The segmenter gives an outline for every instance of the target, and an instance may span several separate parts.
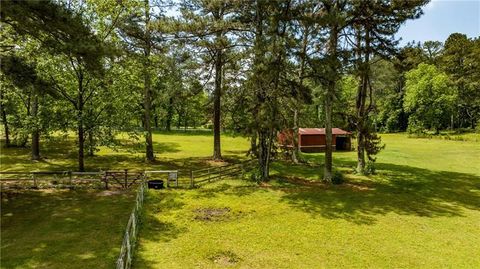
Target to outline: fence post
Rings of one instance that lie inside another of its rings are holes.
[[[73,187],[72,172],[73,171],[68,171],[69,179],[69,183],[70,187]]]
[[[34,188],[39,188],[37,186],[37,182],[35,174],[36,173],[32,173],[32,176]]]
[[[105,171],[104,172],[104,176],[103,176],[105,183],[105,188],[107,191],[109,187],[108,186],[108,178],[107,173],[109,172]]]
[[[193,188],[194,186],[194,181],[193,170],[190,170],[190,187]]]
[[[128,169],[124,169],[125,173],[124,171],[124,181],[125,183],[124,188],[126,189],[128,186]]]

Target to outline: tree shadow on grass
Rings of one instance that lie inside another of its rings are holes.
[[[373,224],[377,221],[375,215],[384,215],[390,213],[395,213],[401,215],[413,215],[421,217],[463,216],[463,209],[480,210],[480,178],[471,174],[442,171],[433,171],[415,167],[382,163],[377,164],[379,174],[371,177],[371,181],[352,182],[338,186],[301,186],[290,189],[285,189],[285,194],[282,199],[293,207],[303,210],[313,215],[333,219],[343,219],[359,224]]]
[[[212,198],[217,198],[220,194],[223,195],[241,197],[250,195],[255,192],[266,191],[265,189],[259,188],[257,184],[253,183],[245,185],[245,182],[241,182],[244,184],[231,184],[234,182],[223,182],[219,181],[214,183],[208,183],[201,186],[196,191],[194,195],[195,199]],[[212,184],[214,185],[207,185]]]
[[[50,190],[48,191],[28,191],[2,192],[1,232],[2,258],[2,268],[64,268],[68,263],[68,268],[111,268],[114,264],[121,247],[122,237],[134,197],[134,192],[124,192],[110,196],[99,195],[104,192],[94,191],[84,191]]]

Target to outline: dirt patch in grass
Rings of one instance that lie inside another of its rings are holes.
[[[204,163],[212,167],[216,167],[223,166],[231,164],[230,163],[223,160],[205,160]]]
[[[229,207],[224,207],[222,208],[202,208],[194,210],[195,215],[194,219],[196,220],[205,221],[220,221],[229,219],[231,210]]]
[[[223,267],[233,266],[242,260],[236,255],[236,254],[231,251],[220,251],[210,256],[209,259],[210,260],[214,263],[219,265]]]
[[[231,208],[227,207],[223,207],[217,208],[210,207],[206,208],[202,208],[196,209],[192,212],[195,214],[194,219],[196,220],[208,222],[222,221],[226,221],[236,219],[244,215],[245,213],[246,212],[238,211],[233,211]]]
[[[106,196],[121,195],[126,193],[126,191],[122,190],[114,190],[116,191],[109,190],[105,190],[103,191],[102,191],[98,193],[97,192],[97,196]]]

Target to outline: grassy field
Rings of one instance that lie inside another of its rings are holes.
[[[189,131],[185,133],[180,131],[172,133],[158,132],[153,133],[154,149],[157,161],[153,163],[144,163],[145,148],[141,142],[132,142],[125,136],[120,138],[121,145],[114,148],[103,147],[92,157],[85,156],[85,170],[90,171],[113,169],[164,169],[183,168],[189,166],[203,166],[213,152],[213,137],[210,132],[200,131]],[[77,150],[76,143],[73,137],[65,137],[53,137],[41,144],[41,153],[44,158],[39,161],[30,161],[30,150],[26,148],[4,148],[0,146],[0,162],[2,171],[24,171],[47,170],[77,170]],[[250,143],[242,137],[222,136],[222,150],[224,158],[245,158],[245,153]]]
[[[36,191],[16,191],[2,192],[1,203],[1,253],[0,268],[10,269],[39,268],[51,269],[70,268],[113,268],[119,253],[124,231],[132,207],[133,193],[98,191],[40,190]]]
[[[294,165],[284,162],[277,162],[273,167],[273,181],[261,186],[238,180],[224,181],[195,190],[185,190],[150,192],[145,222],[140,235],[140,247],[134,268],[317,268],[321,267],[336,268],[480,268],[480,262],[480,174],[480,145],[471,141],[452,141],[433,139],[411,139],[402,134],[382,135],[387,147],[378,157],[378,174],[370,177],[355,176],[352,172],[355,162],[355,152],[335,152],[335,163],[345,174],[348,182],[341,186],[326,186],[320,183],[323,158],[322,154],[309,154],[303,156],[311,165]]]
[[[224,268],[313,268],[324,267],[365,268],[480,268],[480,178],[480,143],[476,142],[477,134],[467,141],[409,138],[404,134],[389,134],[381,136],[387,147],[377,156],[377,175],[366,177],[353,174],[356,152],[334,152],[335,166],[344,173],[347,182],[339,186],[326,186],[320,182],[322,170],[323,154],[306,154],[302,156],[309,164],[296,165],[283,161],[275,162],[272,167],[272,181],[261,185],[233,179],[191,190],[175,190],[151,191],[146,204],[145,220],[140,235],[140,243],[134,268]],[[209,164],[213,140],[208,133],[170,133],[154,133],[154,145],[158,161],[152,165],[143,162],[143,146],[126,143],[116,151],[102,147],[97,156],[86,158],[87,170],[119,168],[145,169],[203,167]],[[3,149],[0,158],[2,165],[1,170],[76,169],[74,141],[68,138],[57,138],[45,144],[43,153],[47,158],[39,162],[29,161],[29,149]],[[227,159],[243,158],[249,144],[245,138],[224,136],[222,142],[222,152]],[[115,236],[113,230],[99,241],[120,237],[124,223],[117,218],[120,224]],[[44,262],[54,259],[56,249],[43,247]],[[16,238],[29,233],[27,226],[10,231]],[[2,267],[4,258],[4,212],[2,207]],[[28,264],[29,259],[25,258],[20,265]],[[78,253],[82,254],[89,253],[82,248]],[[106,250],[116,255],[113,247]],[[65,240],[65,248],[73,241]],[[23,256],[32,257],[32,250]],[[38,197],[38,204],[46,198]],[[29,224],[20,218],[19,222]]]

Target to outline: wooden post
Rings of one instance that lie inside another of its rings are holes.
[[[69,179],[69,184],[70,186],[69,185],[70,188],[73,187],[72,172],[73,171],[68,171]]]
[[[35,173],[32,173],[32,176],[34,188],[37,188],[37,183]]]
[[[125,181],[124,185],[125,184],[124,186],[125,190],[128,186],[128,169],[123,170],[125,171],[124,174],[124,183]]]
[[[194,187],[194,183],[193,170],[190,170],[190,187],[193,188]]]
[[[109,187],[108,186],[108,175],[107,177],[108,172],[106,171],[105,170],[103,178],[105,183],[105,188],[107,191]]]

